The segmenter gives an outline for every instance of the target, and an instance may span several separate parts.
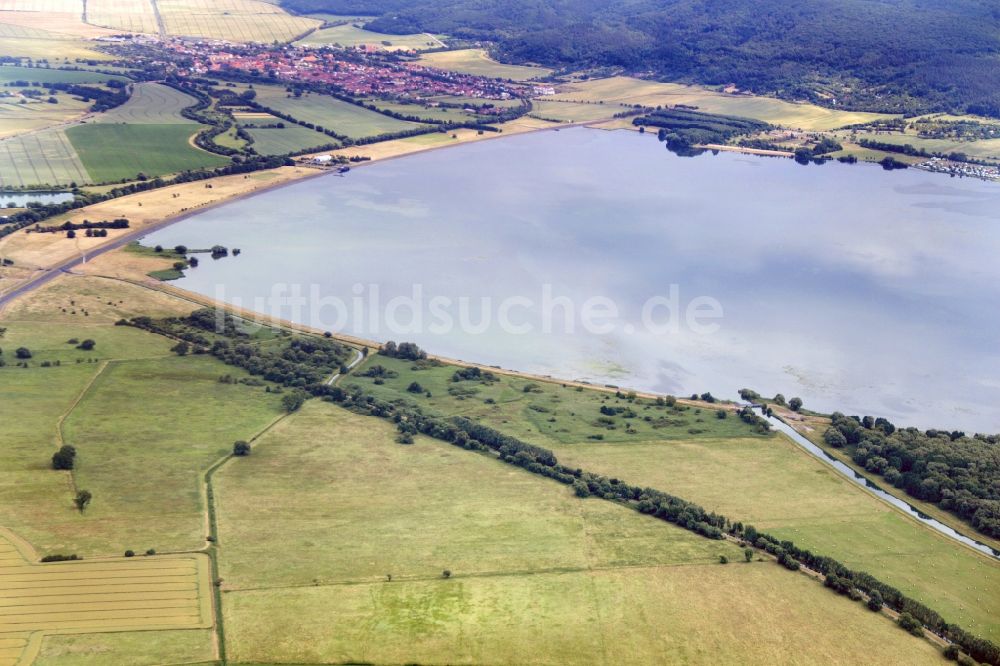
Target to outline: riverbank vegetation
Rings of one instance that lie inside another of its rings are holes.
[[[822,441],[829,446],[847,450],[854,462],[915,498],[937,505],[960,517],[986,536],[1000,537],[1000,493],[997,488],[1000,477],[1000,436],[978,434],[971,437],[960,431],[920,430],[913,428],[897,428],[886,419],[867,416],[860,418],[834,413],[831,425],[824,433]]]

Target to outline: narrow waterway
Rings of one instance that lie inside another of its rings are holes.
[[[910,504],[883,490],[877,485],[842,462],[830,455],[778,418],[765,416],[773,428],[783,433],[799,446],[820,460],[834,468],[843,476],[856,485],[916,518],[926,525],[954,540],[1000,560],[1000,553],[989,546],[963,534],[923,513]]]

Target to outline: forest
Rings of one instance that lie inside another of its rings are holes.
[[[493,41],[493,56],[513,63],[534,62],[569,70],[611,66],[661,79],[716,85],[734,84],[744,90],[850,109],[914,114],[931,111],[960,111],[1000,117],[1000,4],[987,0],[951,0],[945,4],[931,0],[813,0],[807,3],[782,0],[464,0],[282,0],[285,7],[298,13],[377,14],[365,27],[385,33],[404,34],[427,31],[464,39]]]
[[[892,423],[884,419],[867,416],[859,418],[836,413],[832,417],[832,425],[824,434],[824,442],[835,448],[843,448],[850,453],[854,462],[915,498],[935,504],[958,515],[984,534],[994,537],[1000,536],[1000,435],[978,435],[970,437],[959,431],[928,430],[922,431],[915,428],[896,429]]]

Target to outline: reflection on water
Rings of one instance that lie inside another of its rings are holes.
[[[1000,186],[910,170],[890,173],[869,165],[800,166],[789,160],[726,154],[678,159],[653,139],[633,133],[575,129],[503,139],[428,153],[300,183],[203,213],[155,234],[146,242],[204,248],[216,243],[242,248],[241,257],[203,263],[177,284],[213,296],[223,284],[226,299],[250,305],[279,283],[318,284],[321,296],[337,297],[346,304],[344,331],[379,339],[411,339],[440,354],[546,374],[680,394],[708,391],[733,398],[740,387],[800,396],[814,409],[886,416],[897,423],[1000,432],[1000,338],[997,306],[1000,289]],[[482,330],[428,330],[429,310],[420,325],[394,332],[353,305],[377,292],[381,303],[412,292],[419,283],[424,299],[469,297],[467,324],[480,323],[483,311],[495,315]],[[546,284],[551,298],[567,297],[578,311],[589,297],[609,297],[621,313],[610,333],[543,331],[538,307]],[[701,296],[716,300],[724,312],[717,331],[706,335],[685,325],[663,333],[642,325],[642,309],[651,297],[671,297],[673,287],[681,311]],[[528,297],[536,307],[512,307],[508,318],[535,330],[505,334],[496,322],[497,301]],[[480,307],[483,295],[494,298],[492,309]],[[336,320],[337,308],[327,307],[323,318]]]

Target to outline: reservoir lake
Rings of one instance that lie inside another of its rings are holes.
[[[194,215],[145,237],[144,245],[241,248],[241,254],[212,261],[207,255],[175,285],[228,302],[329,330],[375,339],[416,342],[433,354],[546,375],[680,395],[710,391],[719,398],[735,398],[742,387],[803,398],[806,408],[887,417],[897,424],[998,433],[1000,421],[1000,185],[914,170],[887,172],[874,165],[799,165],[791,160],[726,153],[689,158],[672,155],[653,137],[631,132],[576,128],[522,135],[419,154],[288,185]]]

